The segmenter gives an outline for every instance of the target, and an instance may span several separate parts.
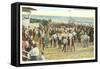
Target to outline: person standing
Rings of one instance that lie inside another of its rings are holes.
[[[44,43],[46,48],[48,48],[49,39],[47,34],[45,34],[44,39]]]
[[[58,35],[58,48],[61,48],[62,42],[62,37],[60,33]]]
[[[72,50],[73,47],[75,51],[74,41],[74,37],[72,31],[71,33],[71,29],[68,36],[69,38],[68,37],[69,43],[69,47],[71,52]]]
[[[53,47],[57,47],[57,36],[56,32],[53,36],[53,44],[54,42]]]
[[[63,46],[62,51],[66,52],[67,42],[68,44],[67,38],[65,36],[63,39]]]
[[[89,39],[89,37],[86,33],[85,31],[85,34],[83,36],[83,47],[88,47]]]
[[[44,41],[45,33],[43,29],[42,31],[41,38],[41,46],[44,51],[45,44],[44,43]]]

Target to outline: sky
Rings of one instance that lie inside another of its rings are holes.
[[[82,9],[68,8],[62,8],[52,7],[48,7],[34,6],[26,6],[29,7],[37,9],[37,11],[31,11],[31,15],[38,15],[51,16],[66,16],[79,17],[85,17],[94,18],[95,16],[95,10],[89,9]],[[23,14],[27,14],[28,13],[23,12]]]

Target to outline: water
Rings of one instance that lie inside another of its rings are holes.
[[[94,19],[92,18],[80,17],[74,17],[62,16],[47,16],[35,15],[31,15],[31,18],[35,19],[39,19],[43,20],[43,19],[47,20],[51,19],[53,23],[54,22],[62,23],[60,22],[68,23],[69,20],[80,23],[84,23],[93,24],[94,23]],[[25,16],[27,15],[22,15]]]

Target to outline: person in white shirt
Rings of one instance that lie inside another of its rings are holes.
[[[72,47],[73,48],[75,52],[75,48],[74,41],[75,43],[74,38],[74,36],[72,32],[70,31],[68,36],[69,38],[69,42],[68,40],[69,44],[70,51],[72,51]]]
[[[73,34],[71,33],[69,33],[68,37],[69,35],[69,39],[72,39],[73,38]]]
[[[30,60],[33,61],[34,60],[38,60],[38,58],[40,54],[38,47],[37,48],[36,44],[33,44],[32,48],[29,52],[30,56]]]
[[[74,30],[73,33],[72,33],[75,39],[76,39],[76,36],[77,34]]]
[[[68,41],[66,37],[64,37],[63,40],[63,46],[62,51],[66,52],[66,49]]]
[[[56,47],[57,47],[57,35],[56,32],[53,36],[54,43],[53,46]]]

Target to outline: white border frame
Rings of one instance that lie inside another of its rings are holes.
[[[53,60],[39,61],[24,61],[26,62],[22,61],[22,7],[30,7],[26,5],[20,5],[20,64],[34,63],[41,63],[50,62],[54,62],[67,61],[73,61],[86,60],[95,60],[96,59],[95,56],[95,46],[96,48],[95,43],[95,36],[96,38],[95,33],[95,20],[96,20],[94,16],[94,57],[92,58],[84,58],[78,59],[80,58],[76,59],[65,59],[61,60],[63,59],[59,60]],[[95,14],[96,14],[96,10],[95,9]],[[42,6],[41,5],[41,7],[42,7]],[[44,6],[43,5],[43,7],[44,7]],[[95,16],[96,16],[96,15],[95,15]]]

